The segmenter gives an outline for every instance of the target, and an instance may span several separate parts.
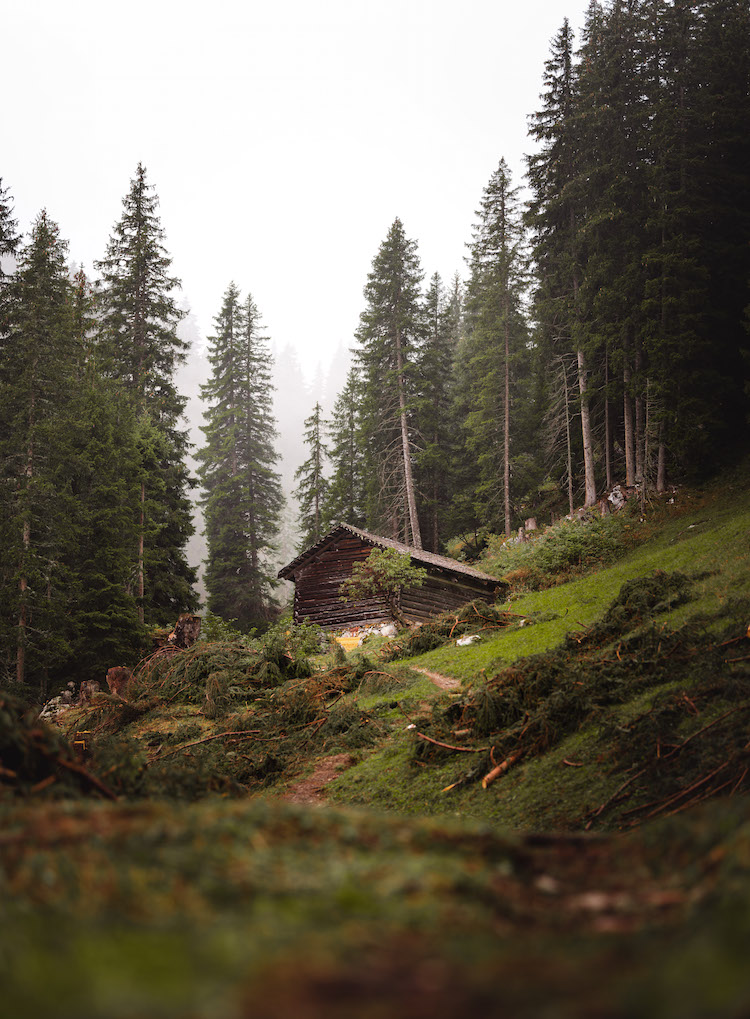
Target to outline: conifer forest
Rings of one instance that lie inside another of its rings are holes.
[[[296,551],[304,550],[340,520],[424,550],[471,558],[491,534],[509,536],[531,516],[544,523],[597,503],[615,484],[663,492],[673,483],[704,477],[746,453],[750,412],[750,14],[746,0],[592,0],[579,31],[563,21],[540,73],[540,100],[529,116],[525,178],[513,179],[499,137],[496,168],[479,195],[454,278],[445,280],[421,263],[417,238],[395,217],[376,252],[366,279],[349,375],[328,416],[316,395],[305,414],[304,451],[291,492],[282,491],[271,385],[273,328],[252,296],[253,280],[230,282],[220,295],[208,344],[210,372],[200,389],[205,412],[195,477],[188,468],[189,442],[176,374],[190,352],[179,336],[179,287],[159,214],[158,185],[140,163],[128,183],[107,244],[90,276],[70,268],[67,243],[50,213],[43,209],[23,237],[14,210],[13,181],[0,179],[0,686],[18,683],[47,696],[70,680],[100,679],[111,665],[134,664],[148,645],[149,629],[172,625],[180,613],[198,611],[197,571],[185,552],[199,504],[206,524],[205,609],[245,630],[267,626],[285,607],[276,585],[279,534],[285,498],[297,516]]]

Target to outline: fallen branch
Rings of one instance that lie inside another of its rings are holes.
[[[47,754],[42,750],[48,758],[52,759],[58,765],[81,776],[98,790],[105,796],[113,801],[117,801],[118,797],[105,785],[99,779],[80,764]]]
[[[736,782],[731,791],[730,796],[733,796],[737,789],[741,785],[748,773],[748,769],[746,767],[745,769],[740,777]]]
[[[51,774],[44,779],[38,782],[30,788],[30,793],[33,794],[37,793],[54,784],[57,780],[57,775]]]
[[[729,645],[740,641],[745,639],[749,635],[744,634],[737,637],[732,638],[712,646],[711,650]]]
[[[459,752],[479,753],[486,752],[490,749],[489,747],[473,748],[460,747],[441,742],[434,739],[419,732],[416,732],[415,735],[426,741],[439,747]]]
[[[508,771],[510,767],[518,761],[522,755],[522,751],[518,751],[510,756],[505,760],[490,771],[482,780],[482,787],[485,789],[504,773]]]
[[[687,809],[691,808],[708,799],[715,796],[724,789],[732,782],[732,777],[724,783],[717,787],[709,789],[702,794],[687,801],[674,809],[663,815],[665,817],[670,817]]]
[[[658,815],[663,809],[672,805],[685,796],[694,791],[709,781],[728,766],[728,762],[725,762],[689,786],[680,790],[676,793],[657,803],[647,805],[656,807],[650,813],[646,815],[646,819],[650,819]]]
[[[594,812],[585,827],[586,832],[589,830],[595,818],[601,815],[605,809],[619,797],[622,792],[646,771],[647,769],[644,767],[627,780]]]
[[[675,748],[670,754],[667,755],[662,759],[667,760],[679,752],[693,740],[704,733],[724,719],[735,713],[746,708],[748,704],[743,704],[726,712],[719,716],[713,721],[695,732]]]
[[[238,731],[228,731],[211,736],[189,743],[183,745],[162,755],[158,754],[151,758],[148,763],[150,764],[157,760],[162,759],[185,750],[190,747],[206,743],[210,741],[228,736],[243,736],[256,735],[260,734],[263,730],[240,730]]]

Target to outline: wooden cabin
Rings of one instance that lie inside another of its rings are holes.
[[[280,571],[278,577],[295,583],[294,620],[296,624],[306,620],[326,628],[337,628],[374,623],[391,618],[388,609],[381,601],[343,601],[340,596],[340,585],[351,576],[354,563],[366,559],[373,549],[393,549],[411,557],[412,564],[424,568],[429,575],[421,587],[402,590],[400,602],[401,613],[410,621],[425,621],[442,612],[449,611],[475,599],[490,601],[507,589],[507,584],[467,565],[444,556],[412,548],[397,541],[373,534],[347,524],[339,524]]]

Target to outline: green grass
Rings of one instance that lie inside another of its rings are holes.
[[[410,660],[409,665],[424,667],[464,681],[475,679],[480,673],[556,646],[568,633],[587,627],[606,609],[625,581],[645,576],[657,570],[710,574],[696,583],[694,600],[666,614],[664,620],[672,627],[698,612],[715,610],[729,598],[750,595],[750,510],[733,503],[729,505],[713,505],[667,521],[658,536],[634,550],[616,564],[562,585],[517,597],[503,607],[522,616],[555,616],[529,626],[515,627],[462,648],[451,646],[440,648]]]
[[[401,818],[371,811],[305,810],[261,798],[249,803],[204,802],[190,806],[63,803],[1,808],[0,957],[4,1009],[9,1015],[133,1019],[286,1019],[290,1016],[390,1017],[499,1015],[668,1019],[702,1015],[745,1016],[750,992],[746,963],[750,807],[746,801],[620,840],[533,842],[483,824]]]
[[[529,619],[530,625],[514,626],[466,647],[446,646],[408,660],[410,668],[425,668],[463,681],[465,687],[480,684],[504,666],[558,646],[569,633],[583,630],[601,616],[626,581],[650,575],[657,570],[698,575],[688,602],[660,615],[659,624],[674,629],[698,613],[714,614],[732,599],[750,596],[750,515],[740,485],[736,492],[708,493],[689,513],[663,509],[658,529],[649,542],[638,546],[616,564],[561,585],[515,598],[504,607]],[[520,763],[486,791],[477,780],[448,793],[442,791],[488,759],[479,755],[447,753],[424,768],[415,763],[416,738],[408,729],[393,736],[386,745],[367,754],[362,762],[333,781],[329,793],[336,802],[369,805],[396,812],[440,816],[458,815],[523,830],[577,826],[589,811],[606,800],[623,780],[613,767],[601,765],[607,751],[595,726],[587,727],[541,757]],[[680,685],[679,674],[674,681],[647,691],[613,711],[623,724],[647,711],[656,699]],[[488,741],[476,739],[476,747]],[[563,763],[568,760],[583,767]]]
[[[286,1019],[290,1016],[381,1019],[421,1016],[612,1017],[654,1019],[750,1015],[746,946],[750,933],[750,797],[737,795],[623,835],[581,837],[580,828],[641,764],[619,765],[614,750],[652,743],[650,726],[664,705],[701,683],[684,658],[656,685],[610,705],[537,755],[525,758],[485,790],[479,780],[489,767],[488,736],[464,738],[483,753],[428,752],[411,725],[427,733],[449,705],[471,704],[469,694],[504,664],[557,647],[565,636],[601,618],[625,581],[661,570],[698,574],[690,600],[657,620],[669,628],[750,595],[750,512],[746,507],[746,478],[739,476],[719,490],[694,496],[688,512],[665,506],[648,526],[652,537],[611,566],[565,584],[512,599],[507,608],[533,620],[463,648],[450,647],[385,667],[377,664],[377,644],[365,647],[375,670],[329,688],[320,676],[313,722],[262,731],[257,745],[275,747],[295,734],[305,767],[346,745],[316,729],[319,716],[355,706],[373,739],[351,751],[358,762],[328,786],[333,807],[295,807],[278,799],[294,773],[237,800],[214,794],[187,805],[147,799],[112,804],[36,797],[0,802],[0,979],[8,1015],[136,1019]],[[173,749],[185,734],[222,729],[227,719],[205,720],[197,704],[181,708],[175,702],[133,723],[133,731]],[[697,733],[743,698],[739,664],[729,668],[727,688],[705,692],[698,712],[674,716],[679,740]],[[413,666],[461,678],[467,689],[458,694],[441,692]],[[228,752],[210,742],[183,760],[219,766]],[[244,706],[250,730],[272,707],[254,694]],[[250,735],[226,746],[238,762],[259,751]],[[308,682],[300,678],[275,691],[284,703]],[[737,643],[731,653],[742,660],[749,645]],[[732,733],[746,743],[745,724]],[[444,792],[471,773],[474,780]]]

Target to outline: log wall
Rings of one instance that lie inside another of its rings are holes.
[[[373,547],[354,536],[340,538],[320,551],[313,559],[298,570],[294,577],[295,584],[294,615],[295,622],[306,620],[324,627],[333,628],[365,624],[391,618],[386,604],[378,600],[360,601],[342,601],[339,592],[342,583],[351,576],[354,563],[367,559]],[[497,585],[464,575],[453,575],[444,570],[430,569],[429,565],[419,563],[428,570],[428,578],[422,587],[404,590],[401,597],[401,610],[406,618],[413,621],[425,621],[442,612],[453,610],[469,601],[479,598],[492,600]]]

